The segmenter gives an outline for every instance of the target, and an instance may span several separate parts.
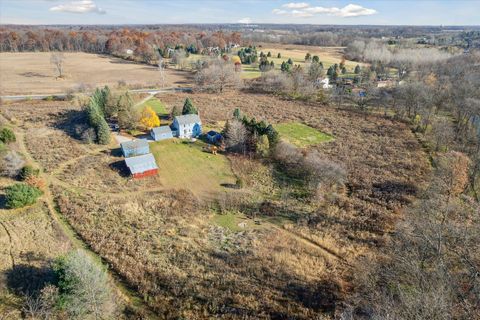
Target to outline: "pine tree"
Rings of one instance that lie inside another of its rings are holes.
[[[305,61],[309,61],[311,58],[311,54],[309,53],[308,52],[305,56]]]
[[[241,112],[239,108],[236,108],[233,113],[234,118],[238,119],[239,121],[241,118]]]
[[[194,106],[190,99],[187,97],[184,103],[184,105],[182,111],[182,115],[193,114],[198,114],[198,112],[196,108]]]
[[[290,57],[287,62],[289,65],[293,65],[293,61]]]
[[[271,52],[270,51],[267,53],[267,57],[271,57]]]
[[[110,137],[111,139],[110,133],[110,129],[107,123],[104,118],[100,118],[102,119],[96,129],[96,131],[98,139],[98,143],[104,145],[108,145],[110,142]]]
[[[360,66],[357,64],[354,70],[355,75],[356,74],[360,74],[361,70]]]
[[[278,53],[277,55],[277,59],[278,57],[280,60],[281,56],[281,53]]]
[[[180,116],[181,114],[181,113],[178,107],[176,106],[174,106],[171,113],[171,118],[173,118],[177,116]]]
[[[320,60],[318,56],[316,54],[314,57],[313,55],[312,62],[320,63]]]

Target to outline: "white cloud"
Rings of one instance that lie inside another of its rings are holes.
[[[308,8],[310,6],[309,4],[304,2],[295,3],[291,2],[293,3],[289,3],[282,5],[283,8],[292,9],[299,9]]]
[[[339,13],[335,14],[341,17],[350,17],[363,16],[376,14],[377,12],[376,10],[372,9],[365,8],[359,5],[352,4],[348,4],[348,5],[342,8],[341,8]]]
[[[252,19],[248,17],[244,17],[246,18],[243,18],[237,21],[239,22],[237,23],[248,24],[252,23]]]
[[[58,5],[50,8],[49,10],[53,12],[58,12],[79,13],[81,14],[86,13],[93,13],[104,14],[107,12],[96,5],[93,0],[82,0],[78,1],[73,1],[63,4]]]
[[[289,3],[282,5],[282,8],[295,9],[293,10],[274,9],[272,12],[278,15],[286,15],[294,17],[311,17],[318,14],[323,14],[345,18],[372,15],[377,13],[376,9],[371,9],[363,7],[359,5],[353,4],[349,4],[342,8],[334,7],[312,7],[306,3]]]
[[[313,14],[302,10],[294,10],[289,13],[294,17],[309,17],[313,16]]]

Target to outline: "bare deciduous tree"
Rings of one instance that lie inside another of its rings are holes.
[[[234,119],[227,122],[225,129],[226,142],[227,148],[233,151],[238,152],[245,153],[246,149],[247,131],[245,127],[242,122],[236,119]]]
[[[239,87],[241,83],[241,80],[238,72],[235,71],[234,65],[228,62],[221,60],[217,60],[209,63],[207,67],[197,72],[196,77],[196,83],[199,88],[205,90],[210,90],[216,92],[223,92],[224,89],[228,87]]]
[[[64,76],[64,67],[65,57],[63,53],[64,52],[52,52],[51,55],[50,61],[53,66],[58,74],[57,78],[63,78]]]

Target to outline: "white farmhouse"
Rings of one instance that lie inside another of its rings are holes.
[[[171,127],[173,132],[174,132],[174,136],[181,138],[195,138],[202,134],[202,129],[201,125],[202,125],[200,118],[197,114],[186,114],[188,115],[177,116],[175,117]]]

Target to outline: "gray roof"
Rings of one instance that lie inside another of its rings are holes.
[[[140,139],[136,140],[128,141],[121,143],[121,148],[125,150],[132,150],[141,149],[146,147],[149,148],[149,145],[147,140],[145,139]]]
[[[130,170],[132,174],[145,172],[146,171],[156,169],[158,168],[157,164],[156,164],[154,156],[150,153],[147,154],[128,158],[124,159],[127,166]]]
[[[171,128],[168,126],[162,126],[158,127],[152,128],[152,130],[155,135],[167,133],[172,133]]]
[[[200,117],[196,114],[188,114],[186,115],[176,116],[175,118],[181,126],[182,125],[196,123],[201,123]]]

